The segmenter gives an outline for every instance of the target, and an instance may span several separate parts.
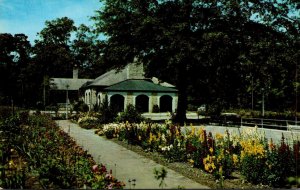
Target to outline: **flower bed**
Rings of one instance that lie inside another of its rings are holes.
[[[0,187],[12,189],[13,188],[36,188],[40,189],[51,188],[84,188],[84,187],[96,189],[109,188],[121,188],[125,185],[113,177],[109,171],[102,165],[98,166],[89,154],[76,144],[66,133],[59,129],[57,125],[52,120],[45,116],[29,116],[24,114],[20,114],[5,121],[0,122],[0,138],[1,142],[0,157],[1,157],[0,170],[1,175],[0,182]]]
[[[300,167],[298,167],[300,152],[299,153],[300,141],[295,141],[292,145],[288,145],[283,136],[280,143],[276,145],[271,141],[268,142],[263,134],[259,134],[256,128],[242,131],[241,135],[226,133],[213,135],[202,128],[196,131],[196,128],[191,127],[191,130],[185,129],[185,133],[178,127],[169,122],[161,125],[148,123],[133,124],[127,123],[104,125],[103,134],[110,138],[118,138],[119,140],[126,141],[130,144],[139,145],[146,151],[155,151],[160,153],[170,162],[190,162],[194,166],[212,174],[215,178],[221,181],[232,176],[233,171],[241,173],[246,180],[254,184],[263,184],[275,187],[286,187],[288,177],[295,176],[300,172]]]
[[[77,122],[78,123],[80,127],[87,129],[96,128],[98,128],[100,121],[99,116],[100,118],[100,114],[95,112],[88,112],[87,114],[83,113],[80,113],[78,117],[79,118]]]

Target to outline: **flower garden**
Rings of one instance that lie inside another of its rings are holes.
[[[95,132],[100,135],[104,135],[109,139],[115,138],[121,141],[126,141],[128,144],[140,146],[147,152],[158,152],[169,162],[188,162],[194,167],[213,175],[216,180],[221,181],[232,177],[233,172],[238,172],[247,181],[253,184],[261,184],[273,187],[289,187],[294,179],[300,180],[298,176],[300,169],[299,164],[300,154],[299,148],[300,144],[299,139],[294,140],[292,144],[288,144],[283,135],[281,142],[275,143],[266,139],[264,134],[261,134],[254,128],[250,130],[244,130],[240,135],[231,133],[213,135],[202,128],[197,129],[192,126],[188,129],[186,126],[184,130],[168,121],[164,124],[148,123],[142,122],[138,124],[126,122],[124,123],[113,123],[104,125]]]
[[[42,189],[75,188],[110,189],[115,188],[119,189],[124,187],[124,183],[120,182],[112,176],[111,171],[108,171],[104,165],[97,165],[91,156],[79,146],[64,132],[60,129],[50,117],[39,115],[28,116],[28,112],[22,112],[5,119],[0,119],[0,138],[1,142],[0,147],[0,187],[7,189],[19,189],[23,188]]]

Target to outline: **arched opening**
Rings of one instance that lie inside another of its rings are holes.
[[[163,112],[172,112],[172,97],[168,95],[164,95],[160,97],[160,111]]]
[[[149,112],[149,97],[145,95],[140,95],[136,97],[136,105],[135,105],[137,110],[142,113]]]
[[[116,94],[112,96],[111,95],[110,102],[110,106],[115,110],[118,112],[120,112],[124,111],[124,97],[122,95]]]

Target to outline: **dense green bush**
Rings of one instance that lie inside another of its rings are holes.
[[[287,179],[291,176],[296,176],[298,175],[296,174],[300,172],[300,167],[295,167],[300,160],[299,156],[300,156],[299,148],[300,144],[300,142],[299,141],[294,143],[294,146],[292,150],[287,143],[286,143],[284,138],[282,135],[282,140],[280,145],[277,147],[272,147],[269,151],[268,149],[267,155],[268,159],[265,166],[265,171],[263,179],[264,179],[264,183],[270,185],[274,187],[283,187],[287,184]]]
[[[241,174],[244,175],[247,180],[248,181],[252,183],[257,184],[262,183],[264,180],[264,168],[266,159],[264,158],[259,158],[254,155],[244,155],[246,156],[242,159],[241,166]]]
[[[197,111],[198,106],[192,105],[193,104],[188,104],[187,106],[187,110],[190,111]]]
[[[100,125],[100,121],[101,115],[99,113],[95,112],[88,112],[86,113],[80,113],[78,117],[79,119],[77,121],[80,127],[87,129],[96,128]]]
[[[7,118],[12,115],[12,108],[5,106],[1,106],[0,109],[0,120],[2,120],[6,118]]]
[[[153,113],[159,113],[160,111],[160,109],[158,105],[156,104],[154,105],[153,106],[153,111],[152,109]]]
[[[83,102],[84,101],[78,101],[80,102],[75,102],[73,106],[73,110],[77,112],[77,113],[80,112],[85,112],[89,111],[89,109],[88,105]]]
[[[101,116],[100,116],[99,120],[100,118],[100,123],[104,124],[109,123],[114,121],[117,116],[117,110],[116,112],[115,108],[111,107],[108,102],[108,98],[109,97],[105,96],[104,101],[100,104],[99,108],[99,112]]]
[[[127,122],[127,121],[131,123],[139,123],[145,119],[141,116],[141,115],[136,109],[133,105],[131,105],[131,104],[127,106],[124,112],[121,112],[120,114],[116,119],[117,122]]]

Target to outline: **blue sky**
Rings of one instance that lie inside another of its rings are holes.
[[[45,27],[45,21],[54,19],[66,16],[74,20],[76,26],[83,23],[90,26],[93,22],[89,21],[89,16],[94,16],[94,11],[99,9],[101,4],[100,4],[99,0],[0,0],[0,33],[12,33],[10,34],[23,33],[29,37],[29,41],[33,42],[37,38],[36,35],[39,32]]]

